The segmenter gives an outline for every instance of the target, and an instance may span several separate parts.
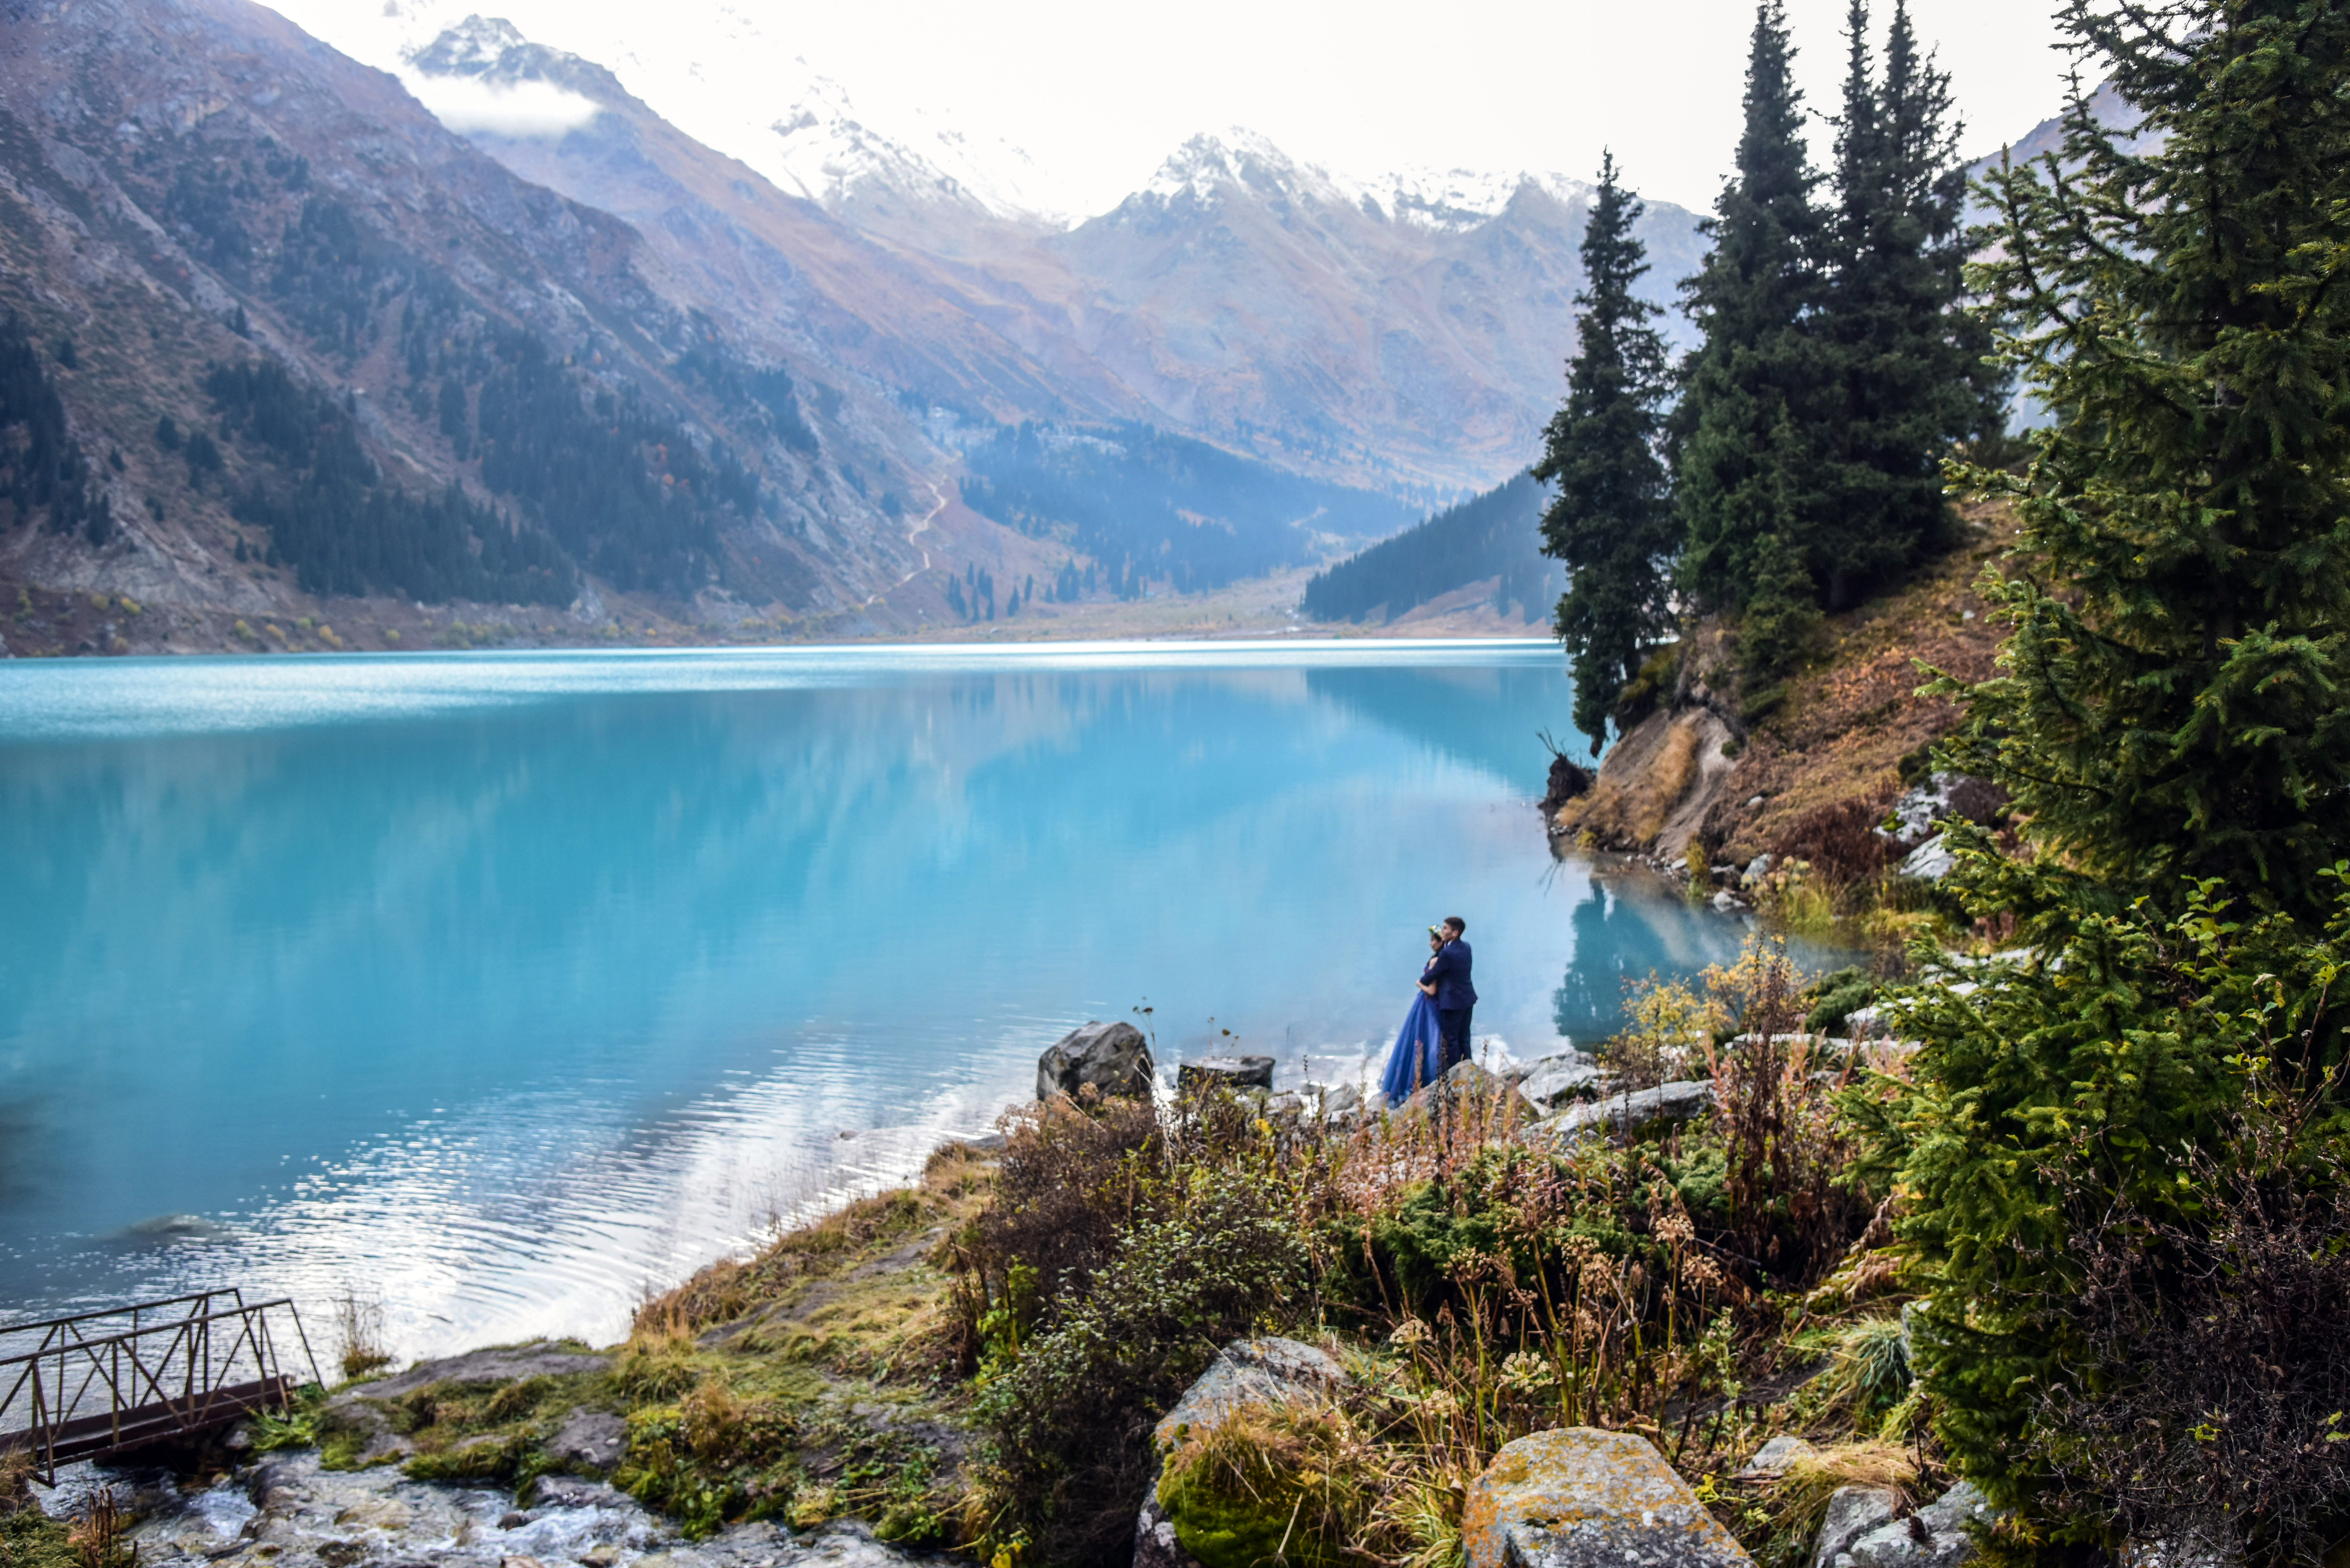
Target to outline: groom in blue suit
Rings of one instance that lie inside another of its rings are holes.
[[[1458,916],[1447,918],[1441,925],[1445,941],[1425,971],[1419,988],[1433,1000],[1438,1012],[1440,1046],[1440,1071],[1446,1071],[1471,1057],[1470,1032],[1476,992],[1471,982],[1472,952],[1464,940],[1465,922]]]

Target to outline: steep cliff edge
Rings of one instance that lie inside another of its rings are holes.
[[[1825,622],[1806,667],[1761,702],[1741,691],[1735,670],[1735,632],[1714,621],[1703,623],[1651,669],[1662,699],[1612,746],[1591,789],[1559,806],[1549,826],[1555,849],[1599,848],[1674,859],[1697,837],[1713,859],[1744,863],[1759,853],[1802,854],[1834,814],[1889,805],[1922,750],[1957,726],[1960,711],[1947,700],[1921,696],[1927,665],[1971,680],[1991,674],[1999,638],[1973,586],[1982,569],[2013,536],[2013,518],[2002,506],[1963,507],[1960,545],[1902,588]]]

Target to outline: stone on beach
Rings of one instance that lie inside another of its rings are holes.
[[[1149,1097],[1155,1068],[1148,1042],[1139,1031],[1127,1023],[1094,1021],[1068,1033],[1041,1054],[1037,1069],[1036,1097],[1047,1101],[1060,1094],[1075,1097],[1088,1085],[1105,1096]]]
[[[1180,1063],[1178,1071],[1178,1090],[1191,1092],[1214,1083],[1234,1090],[1271,1090],[1275,1059],[1270,1055],[1207,1056]]]
[[[1752,1568],[1749,1556],[1650,1444],[1634,1434],[1575,1428],[1537,1433],[1505,1445],[1469,1490],[1461,1526],[1467,1568]]]

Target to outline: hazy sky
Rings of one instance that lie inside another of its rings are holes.
[[[615,57],[694,54],[717,64],[698,90],[727,96],[741,114],[779,113],[795,97],[791,56],[842,84],[868,124],[889,133],[918,113],[949,117],[976,139],[1003,138],[1028,150],[1056,204],[1076,214],[1103,211],[1146,179],[1168,152],[1193,133],[1240,124],[1259,130],[1295,154],[1361,177],[1409,165],[1593,173],[1603,145],[1612,145],[1632,182],[1651,197],[1709,207],[1733,150],[1752,6],[1743,0],[1191,0],[1179,6],[1105,6],[1097,0],[859,0],[763,5],[744,0],[484,0],[534,39],[601,59],[660,110],[680,78]],[[1917,27],[1952,74],[1970,153],[1991,151],[2056,110],[2064,59],[2053,50],[2052,0],[1913,0]],[[1842,72],[1844,0],[1789,0],[1802,82],[1814,110],[1833,110]],[[278,8],[339,46],[387,67],[393,28],[383,0],[276,0]]]

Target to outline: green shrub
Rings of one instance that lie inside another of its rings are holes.
[[[1148,1437],[1153,1424],[1230,1340],[1286,1321],[1311,1294],[1308,1257],[1280,1184],[1264,1174],[1205,1165],[1184,1170],[1163,1195],[1166,1213],[1131,1226],[1083,1298],[983,1389],[975,1411],[992,1437],[989,1491],[998,1541],[1024,1537],[1048,1563],[1079,1564],[1114,1562],[1130,1543],[1133,1508],[1151,1465]]]
[[[2051,1478],[2051,1402],[2095,1396],[2115,1377],[2169,1374],[2153,1366],[2103,1367],[2084,1312],[2085,1246],[2113,1224],[2196,1232],[2210,1226],[2209,1183],[2189,1179],[2181,1161],[2199,1149],[2223,1183],[2254,1154],[2241,1127],[2248,1090],[2271,1077],[2290,1086],[2311,1126],[2340,1127],[2332,1069],[2341,1061],[2342,1029],[2328,1009],[2329,988],[2350,957],[2350,898],[2342,898],[2322,940],[2282,915],[2238,921],[2213,882],[2189,888],[2179,917],[2165,919],[2144,904],[2114,913],[2100,892],[2058,872],[1990,860],[1961,829],[1977,910],[2023,909],[2047,940],[2033,958],[1989,964],[1925,984],[1899,1000],[1904,1032],[1923,1041],[1908,1083],[1882,1079],[1850,1103],[1874,1137],[1864,1168],[1911,1195],[1898,1233],[1911,1251],[1910,1277],[1924,1292],[1911,1340],[1935,1430],[1955,1463],[1998,1503],[2036,1511]],[[2106,1543],[2111,1514],[2074,1509],[2034,1523],[2054,1542]],[[2154,1314],[2175,1326],[2181,1297]]]
[[[1851,1013],[1867,1005],[1876,998],[1877,985],[1867,971],[1856,967],[1846,967],[1822,976],[1805,993],[1804,1000],[1810,1004],[1803,1026],[1808,1031],[1818,1033],[1834,1033],[1844,1025]]]

